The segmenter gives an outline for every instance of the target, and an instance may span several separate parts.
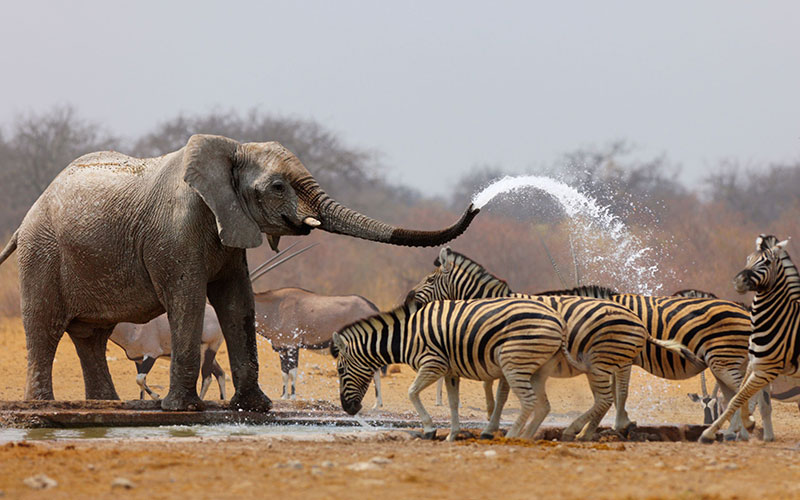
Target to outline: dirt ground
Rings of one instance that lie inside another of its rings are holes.
[[[0,444],[0,497],[23,498],[174,497],[211,498],[257,497],[272,498],[408,498],[414,496],[461,499],[490,498],[800,498],[800,415],[795,405],[775,403],[773,417],[777,439],[773,444],[759,441],[705,445],[694,443],[574,443],[485,441],[448,443],[413,440],[405,433],[376,434],[356,431],[315,437],[279,436],[112,441],[108,440],[42,441]],[[670,382],[654,378],[636,369],[634,373],[628,409],[632,418],[642,423],[702,423],[702,410],[685,395],[699,390],[699,380]],[[25,341],[19,319],[0,319],[0,400],[22,399],[25,374]],[[334,361],[324,352],[302,351],[298,399],[338,401]],[[549,380],[547,388],[555,421],[567,421],[591,405],[591,395],[584,378]],[[83,383],[77,356],[66,335],[58,350],[53,376],[57,399],[83,399]],[[405,393],[414,373],[406,366],[383,379],[385,408],[379,411],[416,417]],[[134,366],[118,347],[111,345],[108,352],[109,366],[122,399],[138,398]],[[260,384],[271,398],[280,396],[281,380],[277,358],[266,341],[259,342]],[[482,388],[476,381],[462,381],[462,419],[480,419],[484,417]],[[147,381],[163,394],[168,386],[168,360],[157,362]],[[57,482],[57,487],[37,491],[24,484],[24,479],[43,473]],[[434,391],[429,389],[422,400],[434,416],[447,417],[447,409],[434,405]],[[505,419],[513,419],[518,406],[511,396]],[[218,358],[226,372],[229,364],[224,347]],[[364,408],[372,406],[373,394],[370,390]],[[132,482],[132,490],[114,483]],[[214,384],[209,396],[219,397]]]

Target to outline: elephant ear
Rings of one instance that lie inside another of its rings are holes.
[[[183,160],[185,170],[184,181],[197,192],[214,214],[220,239],[225,246],[239,248],[254,248],[261,245],[262,239],[259,227],[248,215],[243,208],[235,190],[233,177],[234,159],[239,144],[235,141],[221,136],[205,135],[192,135],[185,148]]]

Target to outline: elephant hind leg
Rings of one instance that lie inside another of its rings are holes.
[[[23,321],[26,334],[27,364],[27,376],[25,394],[25,400],[54,400],[54,395],[52,381],[52,368],[58,344],[64,332],[64,326],[44,326],[40,320],[26,316]]]
[[[70,335],[81,363],[84,378],[85,394],[86,399],[119,400],[119,397],[115,389],[106,358],[106,349],[108,340],[114,328],[105,328],[103,329],[94,329],[89,336],[75,335],[70,331]]]

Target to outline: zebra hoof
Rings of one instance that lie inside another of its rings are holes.
[[[716,440],[717,439],[710,438],[702,434],[698,440],[698,442],[705,444],[713,444]]]
[[[494,439],[494,435],[490,433],[481,433],[479,437],[479,439],[484,440],[492,440]]]

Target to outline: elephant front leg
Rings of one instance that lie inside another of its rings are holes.
[[[232,376],[235,389],[235,393],[231,400],[231,408],[264,412],[271,410],[272,403],[258,385],[258,359],[255,328],[253,293],[246,266],[244,251],[242,249],[236,264],[221,274],[225,277],[207,284],[208,297],[216,312],[228,349]]]
[[[170,383],[168,395],[161,401],[161,409],[177,411],[195,411],[203,409],[203,404],[197,392],[197,380],[200,372],[201,356],[201,342],[205,303],[204,297],[200,294],[196,294],[179,297],[173,297],[168,301],[166,309],[171,331],[172,351],[170,369]]]

